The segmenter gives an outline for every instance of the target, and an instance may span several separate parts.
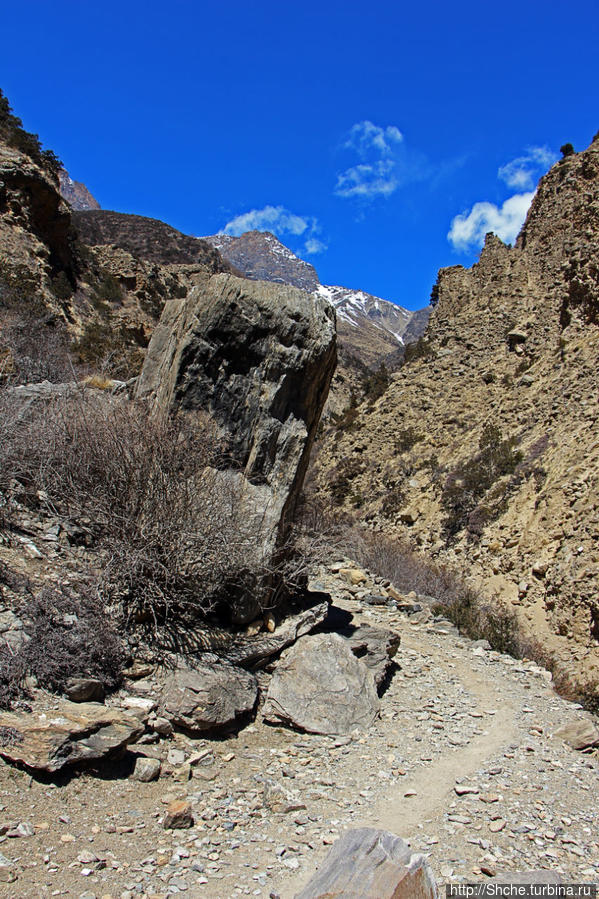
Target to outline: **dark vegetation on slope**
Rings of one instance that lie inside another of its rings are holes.
[[[108,244],[116,246],[128,252],[136,258],[162,264],[200,264],[209,268],[213,273],[222,272],[235,272],[233,266],[222,257],[218,250],[205,240],[185,235],[162,221],[137,215],[101,210],[73,211],[73,223],[82,242],[90,246]]]
[[[8,100],[0,88],[0,140],[30,157],[36,163],[57,177],[62,165],[55,153],[51,150],[43,149],[42,145],[37,134],[25,130],[21,119],[14,114]]]

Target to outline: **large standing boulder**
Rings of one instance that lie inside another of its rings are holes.
[[[327,300],[286,285],[245,280],[228,274],[216,274],[202,287],[194,288],[186,298],[168,301],[152,337],[136,394],[151,401],[159,412],[206,411],[219,427],[231,461],[229,469],[219,470],[222,492],[236,496],[245,526],[254,532],[255,558],[248,558],[248,570],[269,571],[273,554],[283,542],[301,490],[314,437],[336,363],[335,310]],[[259,612],[260,602],[240,600],[235,605],[235,623],[249,622]]]
[[[367,728],[372,724],[379,711],[379,701],[372,672],[353,653],[347,641],[336,634],[330,633],[304,637],[284,652],[272,678],[263,710],[264,719],[273,723],[286,723],[309,732],[325,734],[347,734],[357,728]]]
[[[214,418],[227,441],[233,462],[256,489],[255,502],[261,506],[268,500],[271,528],[267,539],[274,547],[298,499],[309,459],[310,451],[336,363],[335,310],[327,300],[286,285],[246,280],[222,272],[211,277],[205,287],[194,288],[186,298],[168,301],[151,340],[137,390],[138,396],[148,398],[164,411],[204,410]]]
[[[406,842],[389,832],[372,828],[362,828],[348,831],[334,844],[317,873],[295,899],[330,899],[337,896],[346,899],[436,899],[437,891],[434,878],[426,859],[421,855],[413,853]]]

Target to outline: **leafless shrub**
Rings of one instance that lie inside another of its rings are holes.
[[[226,459],[211,422],[203,415],[182,415],[174,419],[149,415],[145,405],[82,389],[63,395],[19,405],[13,394],[6,393],[4,406],[0,401],[0,423],[9,436],[0,450],[0,488],[7,497],[16,492],[21,502],[46,505],[53,513],[84,523],[104,559],[100,591],[103,600],[117,602],[127,620],[155,627],[166,619],[185,620],[235,608],[251,599],[255,604],[270,603],[281,578],[287,576],[291,554],[282,550],[278,559],[272,558],[272,497],[267,489],[252,485]]]
[[[19,653],[13,650],[7,644],[0,644],[0,709],[10,709],[13,703],[24,695],[24,683],[26,672],[23,660]]]
[[[6,309],[2,311],[0,323],[0,385],[11,385],[42,381],[59,382],[72,378],[73,372],[69,351],[69,343],[64,325],[49,314],[37,316],[22,310]]]
[[[92,677],[101,681],[107,690],[113,689],[121,681],[121,672],[126,663],[128,654],[95,591],[88,587],[75,593],[45,589],[36,595],[30,593],[20,605],[20,614],[25,622],[25,639],[19,649],[0,644],[0,707],[9,708],[16,700],[27,696],[25,682],[26,676],[33,676],[39,685],[54,692],[63,692],[69,679],[73,677]]]
[[[415,553],[405,541],[357,527],[346,529],[341,539],[345,552],[356,561],[382,577],[387,578],[401,591],[406,592],[414,591],[420,594],[436,598],[439,602],[450,602],[462,596],[471,596],[474,602],[474,593],[455,573],[445,566],[437,564],[421,554]]]
[[[87,587],[76,594],[45,589],[28,601],[20,611],[26,619],[26,632],[29,638],[23,645],[19,653],[22,663],[28,674],[33,675],[43,687],[56,692],[62,692],[71,677],[93,677],[101,680],[107,690],[114,688],[120,681],[122,668],[126,665],[127,653],[94,590]]]

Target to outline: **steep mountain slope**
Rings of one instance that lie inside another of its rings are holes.
[[[439,299],[424,338],[410,363],[393,376],[390,386],[368,415],[359,416],[352,429],[329,435],[318,459],[320,491],[330,497],[335,484],[346,508],[360,507],[360,516],[376,528],[402,535],[418,547],[461,570],[490,597],[496,597],[515,609],[533,636],[557,655],[576,680],[599,682],[599,604],[596,587],[599,574],[599,444],[595,426],[599,416],[596,367],[599,344],[599,142],[597,138],[586,151],[563,159],[543,178],[516,246],[512,249],[490,234],[478,263],[468,270],[458,266],[440,271],[438,282]]]
[[[89,191],[85,184],[73,180],[65,169],[59,170],[59,187],[62,198],[67,201],[72,209],[77,211],[92,210],[96,210],[101,208],[98,202]]]
[[[319,283],[318,276],[313,266],[296,256],[271,233],[253,230],[245,233],[238,237],[221,234],[209,236],[204,239],[218,249],[224,258],[228,259],[244,276],[253,280],[266,280],[288,284],[310,292],[314,291]]]
[[[100,245],[111,245],[124,250],[136,258],[161,264],[204,264],[213,272],[226,270],[233,272],[233,267],[224,261],[219,252],[205,240],[186,235],[159,220],[136,215],[102,210],[74,211],[73,220],[77,231],[83,242],[91,246]]]

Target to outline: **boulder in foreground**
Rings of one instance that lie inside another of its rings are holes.
[[[250,673],[236,666],[224,663],[214,662],[213,664],[201,663],[191,669],[179,669],[169,676],[165,684],[161,701],[160,714],[175,725],[193,731],[204,731],[228,727],[234,724],[238,718],[252,711],[256,702],[258,689],[256,678]]]
[[[433,875],[426,860],[422,855],[414,854],[405,841],[390,832],[371,828],[362,828],[346,832],[333,846],[316,874],[295,899],[331,899],[336,896],[345,899],[436,899],[437,891]]]
[[[134,717],[120,710],[95,703],[74,703],[64,700],[58,700],[49,707],[36,709],[32,712],[0,712],[0,755],[9,762],[22,764],[31,769],[54,773],[67,766],[101,759],[136,741],[144,733],[144,725]]]
[[[272,678],[263,712],[264,717],[268,722],[289,724],[307,732],[338,735],[348,734],[355,729],[365,729],[373,723],[379,711],[379,701],[372,672],[353,653],[346,640],[335,633],[302,637],[298,642],[284,652]]]

